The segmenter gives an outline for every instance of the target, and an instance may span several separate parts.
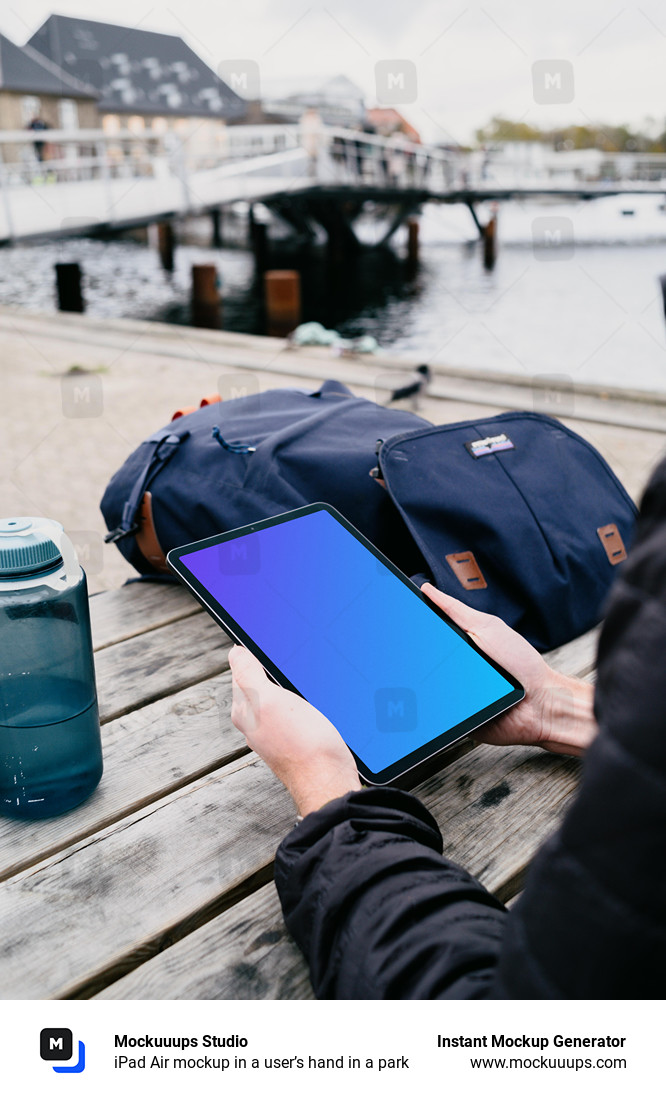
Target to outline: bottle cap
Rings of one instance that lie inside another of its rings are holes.
[[[28,576],[52,570],[62,562],[61,550],[54,540],[62,529],[62,525],[53,520],[36,517],[11,517],[0,521],[0,578]]]

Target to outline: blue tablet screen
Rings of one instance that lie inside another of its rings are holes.
[[[493,668],[328,512],[322,509],[216,545],[181,555],[182,562],[305,698],[332,721],[350,747],[375,775],[513,691],[515,687]]]

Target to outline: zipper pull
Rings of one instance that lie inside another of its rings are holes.
[[[369,472],[369,475],[376,480],[382,480],[382,473],[378,462]],[[375,454],[377,458],[384,442],[384,439],[377,439],[375,446]]]

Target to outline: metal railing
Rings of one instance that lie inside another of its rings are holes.
[[[160,175],[166,170],[182,174],[183,165],[190,172],[203,171],[227,164],[304,148],[316,163],[316,175],[328,182],[366,182],[389,186],[412,186],[416,183],[437,180],[440,185],[449,186],[454,155],[437,149],[397,139],[334,128],[304,129],[297,125],[221,127],[213,140],[201,141],[196,128],[189,134],[120,131],[112,133],[100,130],[0,131],[0,174],[6,186],[20,186],[37,182],[72,182],[106,178],[133,178]]]
[[[525,165],[517,167],[481,152],[465,153],[409,142],[400,135],[389,137],[338,128],[300,124],[226,127],[205,123],[180,132],[79,130],[0,131],[0,240],[72,230],[74,223],[82,226],[125,222],[144,223],[161,216],[194,213],[234,201],[261,201],[262,194],[319,185],[345,189],[393,203],[401,190],[422,197],[445,198],[453,192],[475,192],[476,199],[510,181],[517,190],[535,188]],[[666,156],[633,154],[601,155],[582,174],[600,194],[610,176],[649,191],[666,178]],[[581,179],[581,165],[565,153],[550,155],[541,180],[546,185],[553,181],[552,164],[579,173],[571,178],[571,191]]]

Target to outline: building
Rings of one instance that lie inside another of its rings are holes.
[[[305,110],[315,109],[325,125],[357,130],[366,123],[365,97],[362,90],[343,74],[323,81],[320,77],[292,79],[274,81],[271,89],[267,90],[265,97],[265,109],[298,123]]]
[[[93,86],[99,93],[98,107],[102,128],[109,134],[128,132],[137,135],[158,136],[172,132],[187,142],[190,153],[199,150],[213,154],[224,140],[225,122],[245,114],[245,103],[179,36],[67,16],[51,15],[30,40],[30,46],[59,66],[70,76]]]
[[[28,45],[20,47],[0,33],[0,131],[25,130],[34,120],[38,120],[51,130],[96,129],[99,125],[97,103],[98,95],[95,88],[63,71],[59,66],[41,55]],[[21,146],[6,145],[3,150],[4,159],[11,162],[21,158]]]
[[[368,110],[367,115],[368,121],[373,130],[380,136],[389,137],[397,133],[404,135],[409,141],[418,144],[422,141],[418,132],[394,107],[376,107]]]

